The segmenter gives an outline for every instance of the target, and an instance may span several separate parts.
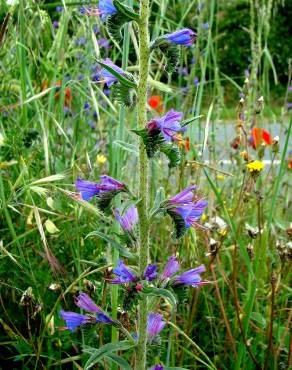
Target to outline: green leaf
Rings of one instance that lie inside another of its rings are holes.
[[[133,20],[134,20],[138,21],[140,17],[139,18],[139,14],[134,12],[132,8],[124,4],[117,0],[113,0],[113,5],[115,6],[119,13],[124,15],[124,17],[128,18],[128,21]]]
[[[104,357],[108,358],[111,362],[112,361],[119,365],[119,368],[122,370],[132,370],[132,368],[126,360],[119,356],[115,354],[109,354]]]
[[[182,128],[183,127],[184,127],[188,125],[194,121],[199,119],[203,117],[203,115],[199,115],[199,116],[194,117],[184,120],[180,122]]]
[[[175,229],[175,238],[178,239],[182,238],[186,232],[187,230],[184,219],[181,216],[174,212],[168,211],[167,211],[168,213],[171,217],[173,221]]]
[[[112,95],[113,99],[117,101],[120,105],[131,108],[135,105],[136,99],[136,97],[135,90],[121,84],[116,84],[111,87],[112,92]]]
[[[153,205],[153,206],[150,211],[150,217],[152,217],[159,209],[161,205],[161,204],[165,199],[165,192],[163,187],[161,187],[157,190],[155,198]]]
[[[120,255],[125,257],[128,258],[135,258],[135,256],[124,247],[118,243],[118,242],[104,234],[104,233],[97,231],[93,231],[86,236],[86,238],[94,236],[97,236],[103,239],[108,243],[110,244],[110,246],[119,251]]]
[[[138,154],[138,149],[136,145],[132,144],[119,140],[118,140],[114,142],[114,145],[121,147],[123,150],[128,152],[137,157],[138,157],[139,153]]]
[[[138,130],[132,130],[132,133],[133,132],[142,138],[148,158],[152,158],[159,148],[159,147],[162,143],[163,145],[164,139],[160,131],[161,130],[151,130],[150,132],[145,128],[146,129]]]
[[[141,293],[145,294],[148,296],[157,296],[162,297],[168,300],[173,307],[175,307],[177,303],[177,300],[174,294],[169,290],[161,288],[151,287],[144,287]]]
[[[106,20],[106,28],[109,35],[114,42],[115,43],[119,45],[121,42],[123,38],[122,31],[122,27],[129,21],[121,14],[117,13],[115,14],[109,15]]]
[[[158,38],[151,43],[150,48],[151,51],[157,49],[159,49],[164,55],[166,59],[166,61],[165,70],[169,73],[171,73],[177,70],[180,59],[180,49],[178,45],[172,43],[163,36]]]
[[[97,349],[92,347],[86,346],[83,347],[83,351],[90,354],[90,356],[84,367],[85,370],[92,368],[95,364],[101,361],[104,357],[109,355],[113,352],[119,351],[123,351],[133,347],[133,345],[130,341],[126,340],[124,341],[116,342],[112,343],[108,343]]]
[[[105,63],[104,63],[101,61],[96,61],[109,72],[117,78],[120,83],[124,86],[129,88],[133,88],[137,87],[137,85],[135,81],[133,76],[129,73],[125,72],[122,74],[121,74]]]
[[[169,167],[171,168],[176,167],[180,164],[181,158],[181,153],[178,147],[175,146],[166,142],[159,146],[159,150],[167,156],[169,160]]]

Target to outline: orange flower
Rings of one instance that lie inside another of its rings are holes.
[[[162,106],[164,102],[163,101],[158,95],[154,95],[149,98],[148,103],[150,106],[152,108],[160,113],[161,113],[165,110],[164,109]]]
[[[267,145],[271,145],[272,143],[272,139],[270,134],[269,131],[265,130],[265,129],[254,127],[251,131],[250,143],[253,148],[256,149],[259,145],[263,144]]]
[[[289,165],[288,166],[291,171],[292,169],[292,159],[289,160]]]
[[[174,138],[177,140],[179,147],[187,151],[191,150],[190,149],[190,141],[189,137],[186,137],[186,139],[183,139],[181,134],[179,134]]]
[[[68,87],[66,87],[65,90],[64,105],[69,108],[70,108],[72,100],[71,89]],[[58,100],[60,95],[59,89],[58,89],[55,94],[55,99]],[[57,81],[55,85],[56,87],[60,87],[61,86],[61,82],[59,81]]]

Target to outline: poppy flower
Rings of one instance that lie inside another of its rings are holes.
[[[153,95],[155,96],[151,96],[148,101],[149,106],[158,112],[161,113],[165,110],[164,109],[162,106],[164,103],[162,99],[157,95]]]
[[[272,144],[272,139],[270,134],[269,131],[266,130],[261,128],[253,127],[251,131],[251,135],[249,141],[250,145],[254,148],[252,149],[257,149],[261,144],[270,145]]]

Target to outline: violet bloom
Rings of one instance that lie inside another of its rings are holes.
[[[66,312],[62,310],[60,310],[60,315],[66,323],[67,328],[72,332],[75,332],[76,328],[87,323],[91,321],[92,320],[89,316],[72,312]]]
[[[99,3],[98,8],[102,18],[104,18],[110,15],[117,13],[117,10],[113,4],[113,1],[111,0],[99,0]]]
[[[197,222],[201,217],[204,211],[208,204],[208,202],[204,201],[199,201],[197,202],[184,205],[173,208],[168,211],[170,213],[174,212],[175,213],[182,217],[185,223],[185,228],[190,228],[191,226],[196,227],[202,227]]]
[[[121,212],[119,208],[117,208],[115,209],[115,213],[116,219],[121,226],[124,231],[130,232],[138,222],[138,212],[136,207],[134,206],[130,206],[121,216]]]
[[[99,72],[100,75],[107,85],[109,87],[113,84],[119,80],[112,74],[104,68]],[[122,75],[124,72],[121,68],[117,66],[108,58],[107,58],[102,62],[104,63],[112,68],[117,72]]]
[[[180,275],[176,277],[175,281],[179,284],[184,284],[189,285],[193,287],[197,287],[200,285],[204,284],[200,275],[200,273],[205,272],[206,270],[204,265],[202,265],[198,267],[185,272]]]
[[[192,202],[194,198],[194,193],[192,192],[196,189],[196,185],[190,185],[172,198],[167,201],[168,204],[173,205],[183,204],[187,204]]]
[[[105,38],[101,38],[99,39],[98,40],[98,44],[101,48],[105,48],[106,49],[110,48],[110,44],[109,40],[108,40]]]
[[[75,185],[77,189],[81,194],[83,200],[89,200],[93,197],[98,195],[101,193],[109,192],[114,191],[121,191],[125,189],[125,185],[118,181],[108,176],[104,175],[100,177],[101,183],[95,183],[88,181],[82,179],[78,177],[76,183],[75,181]]]
[[[195,41],[197,36],[195,32],[193,30],[186,28],[169,34],[164,35],[165,38],[171,42],[175,44],[181,45],[188,46],[192,45]]]
[[[59,25],[59,22],[56,20],[54,20],[53,23],[53,27],[54,29],[58,29]]]
[[[133,282],[137,280],[137,277],[125,266],[121,260],[118,260],[118,266],[113,269],[113,273],[115,274],[117,278],[110,281],[111,283],[116,284],[123,284]]]
[[[174,274],[180,269],[180,265],[178,261],[177,262],[177,257],[173,255],[169,258],[167,263],[160,277],[161,280],[165,280],[169,278]]]
[[[80,314],[73,312],[66,312],[60,309],[60,315],[66,322],[67,328],[73,332],[75,331],[78,326],[84,325],[88,323],[97,323],[112,324],[115,322],[111,318],[104,313],[102,311],[91,299],[88,295],[84,293],[80,293],[78,297],[76,297],[75,302],[78,307],[87,311],[95,314],[95,316],[91,316]]]
[[[173,139],[174,135],[180,131],[184,131],[187,129],[182,127],[181,126],[179,122],[182,119],[183,113],[174,111],[172,108],[167,114],[161,117],[158,117],[154,119],[148,123],[147,127],[149,131],[156,130],[160,130],[163,136],[166,141],[170,141]]]
[[[158,364],[154,366],[149,370],[163,370],[164,368],[162,365]]]
[[[144,272],[144,276],[146,280],[150,282],[155,279],[157,278],[157,274],[156,269],[157,271],[157,266],[155,265],[148,265]]]
[[[164,327],[166,323],[163,320],[163,315],[157,313],[151,312],[148,315],[147,331],[148,335],[148,339],[150,342],[161,332]]]

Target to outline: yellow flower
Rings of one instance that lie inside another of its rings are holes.
[[[207,219],[207,215],[204,213],[203,213],[201,218],[203,222],[204,221]]]
[[[225,176],[221,175],[217,175],[217,179],[220,180],[224,180],[225,178]]]
[[[246,165],[246,166],[251,173],[259,173],[264,167],[264,163],[258,160],[251,162],[247,164]]]
[[[98,154],[96,158],[97,162],[97,163],[102,164],[104,164],[107,160],[107,158],[102,154]]]

